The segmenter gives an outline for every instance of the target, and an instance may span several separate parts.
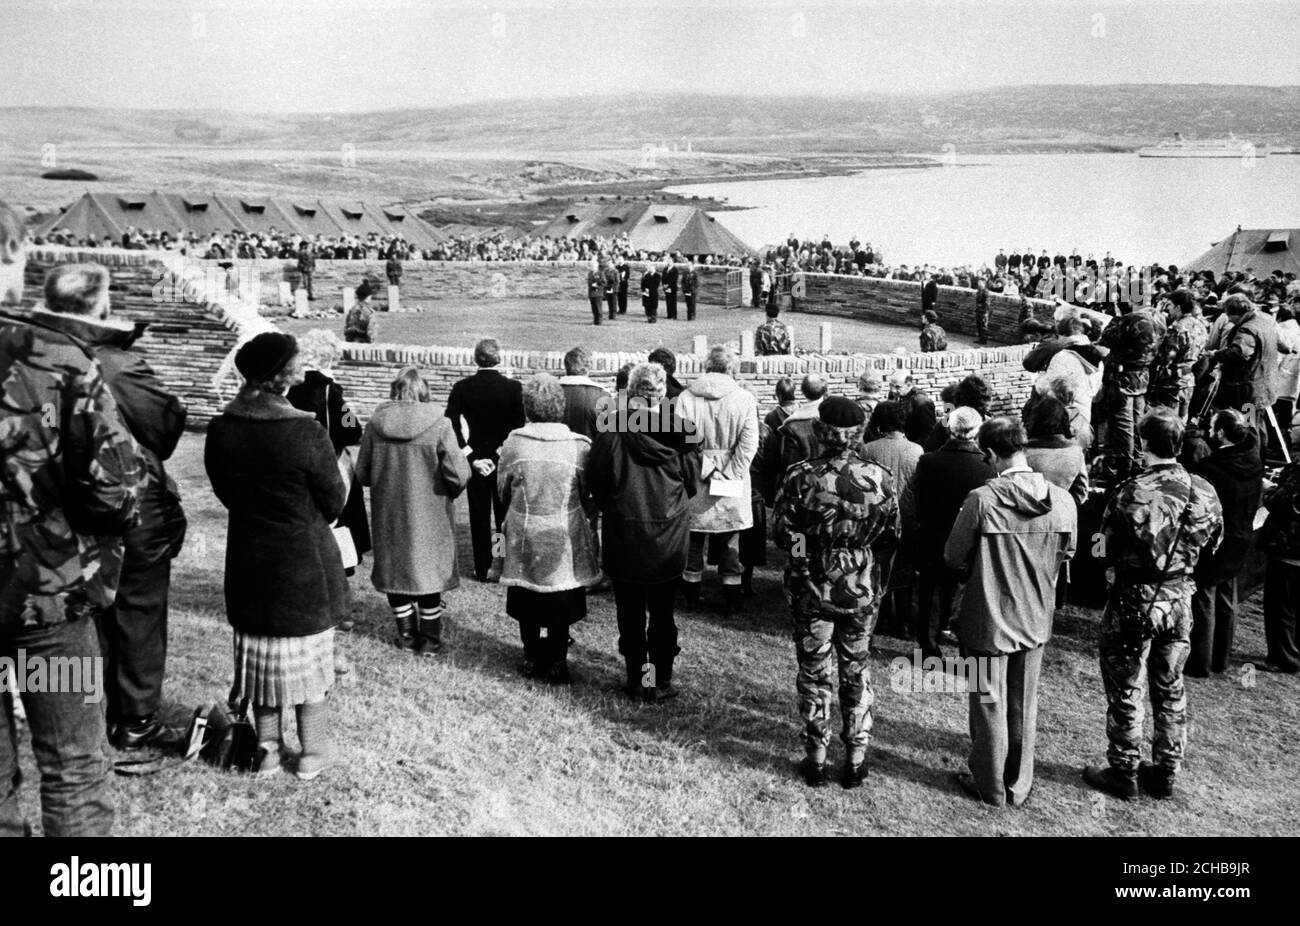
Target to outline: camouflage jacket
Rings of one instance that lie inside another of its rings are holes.
[[[1104,369],[1104,385],[1119,395],[1142,395],[1146,393],[1150,380],[1151,366],[1156,357],[1157,348],[1165,337],[1166,327],[1164,319],[1157,319],[1150,308],[1137,308],[1126,315],[1113,319],[1102,332],[1098,345],[1108,349],[1109,353]]]
[[[1223,520],[1221,506],[1213,487],[1202,477],[1190,474],[1178,463],[1163,463],[1148,468],[1118,486],[1103,515],[1099,558],[1115,568],[1116,588],[1158,584],[1165,579],[1174,589],[1177,579],[1190,576],[1202,555],[1211,555],[1218,547],[1222,538]]]
[[[58,316],[35,312],[30,320],[0,318],[0,490],[5,514],[0,523],[0,626],[53,624],[92,616],[113,602],[122,558],[122,536],[138,519],[137,493],[144,474],[144,463],[103,380],[99,364],[78,341],[56,329]]]
[[[789,354],[791,349],[791,339],[788,327],[777,318],[769,318],[755,330],[755,350],[758,355],[782,355]]]
[[[1184,315],[1170,325],[1159,347],[1152,368],[1150,388],[1174,391],[1194,385],[1193,368],[1205,349],[1208,339],[1208,328],[1202,319],[1191,315]]]
[[[947,350],[947,343],[946,334],[943,328],[935,323],[923,327],[920,334],[920,351],[925,352],[935,352]]]
[[[867,461],[844,444],[828,445],[828,455],[796,464],[786,473],[774,509],[773,542],[789,553],[784,582],[792,600],[811,597],[823,612],[856,613],[876,605],[881,591],[881,564],[891,557],[901,531],[899,501],[890,471],[878,463]]]

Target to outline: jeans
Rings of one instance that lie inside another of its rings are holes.
[[[674,620],[675,582],[668,582],[652,584],[615,580],[613,584],[619,633],[618,648],[626,662],[629,673],[641,674],[647,661],[654,665],[655,679],[647,680],[642,675],[642,684],[651,688],[671,681],[674,657],[678,654],[678,630]]]
[[[110,836],[114,818],[108,761],[105,749],[106,729],[102,703],[86,703],[84,692],[22,693],[36,762],[39,769],[43,833],[47,836]],[[27,659],[99,657],[95,621],[86,619],[36,627],[0,626],[0,655],[16,660],[22,649]],[[0,836],[24,836],[27,828],[18,808],[18,788],[21,782],[12,699],[18,696],[5,693],[0,699]]]
[[[725,550],[718,570],[722,585],[740,585],[743,572],[739,554],[739,531],[726,533]],[[703,578],[705,554],[711,534],[693,531],[689,535],[689,546],[686,566],[682,579],[689,583],[701,583]]]
[[[105,663],[108,717],[111,723],[128,723],[149,719],[161,708],[167,646],[168,597],[172,562],[165,560],[153,565],[127,565],[123,567],[114,605],[105,611],[99,620],[99,640]]]
[[[467,497],[475,576],[480,582],[485,580],[493,560],[493,542],[495,534],[499,532],[505,511],[505,506],[497,495],[497,474],[495,469],[489,476],[482,476],[472,471],[467,488]]]

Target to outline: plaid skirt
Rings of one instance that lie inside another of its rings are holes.
[[[254,705],[266,707],[287,707],[322,701],[335,680],[334,659],[334,632],[332,628],[312,635],[296,637],[266,637],[234,632],[234,682],[232,696],[241,700],[246,698]]]

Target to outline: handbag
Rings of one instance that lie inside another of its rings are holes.
[[[236,705],[232,704],[227,707],[215,704],[208,712],[200,734],[203,743],[198,753],[203,760],[224,771],[248,772],[253,769],[257,759],[258,741],[256,730],[248,715],[249,701],[246,697]],[[191,749],[195,738],[193,730],[199,726],[199,714],[197,711],[191,729]]]

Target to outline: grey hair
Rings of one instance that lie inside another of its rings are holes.
[[[336,334],[327,329],[312,329],[298,338],[299,351],[304,368],[328,372],[342,355],[342,343]]]
[[[44,282],[45,307],[50,311],[63,314],[86,315],[93,313],[108,293],[111,278],[108,270],[101,265],[90,263],[58,265],[47,273]]]
[[[710,349],[704,365],[704,372],[722,373],[734,376],[738,368],[737,358],[734,350],[726,345],[716,345]]]
[[[955,409],[948,415],[947,424],[948,432],[951,437],[960,440],[972,440],[977,435],[983,421],[982,417],[978,411],[972,408],[963,406]]]
[[[589,350],[583,346],[577,346],[568,351],[563,359],[566,374],[574,376],[587,374],[590,369],[591,355]]]
[[[647,362],[636,365],[630,372],[628,381],[627,392],[629,397],[639,397],[645,399],[650,405],[655,405],[666,395],[667,379],[667,374],[663,367],[656,363]]]
[[[567,405],[563,389],[557,378],[548,373],[537,373],[523,382],[523,406],[527,419],[532,422],[562,422],[565,418]]]

